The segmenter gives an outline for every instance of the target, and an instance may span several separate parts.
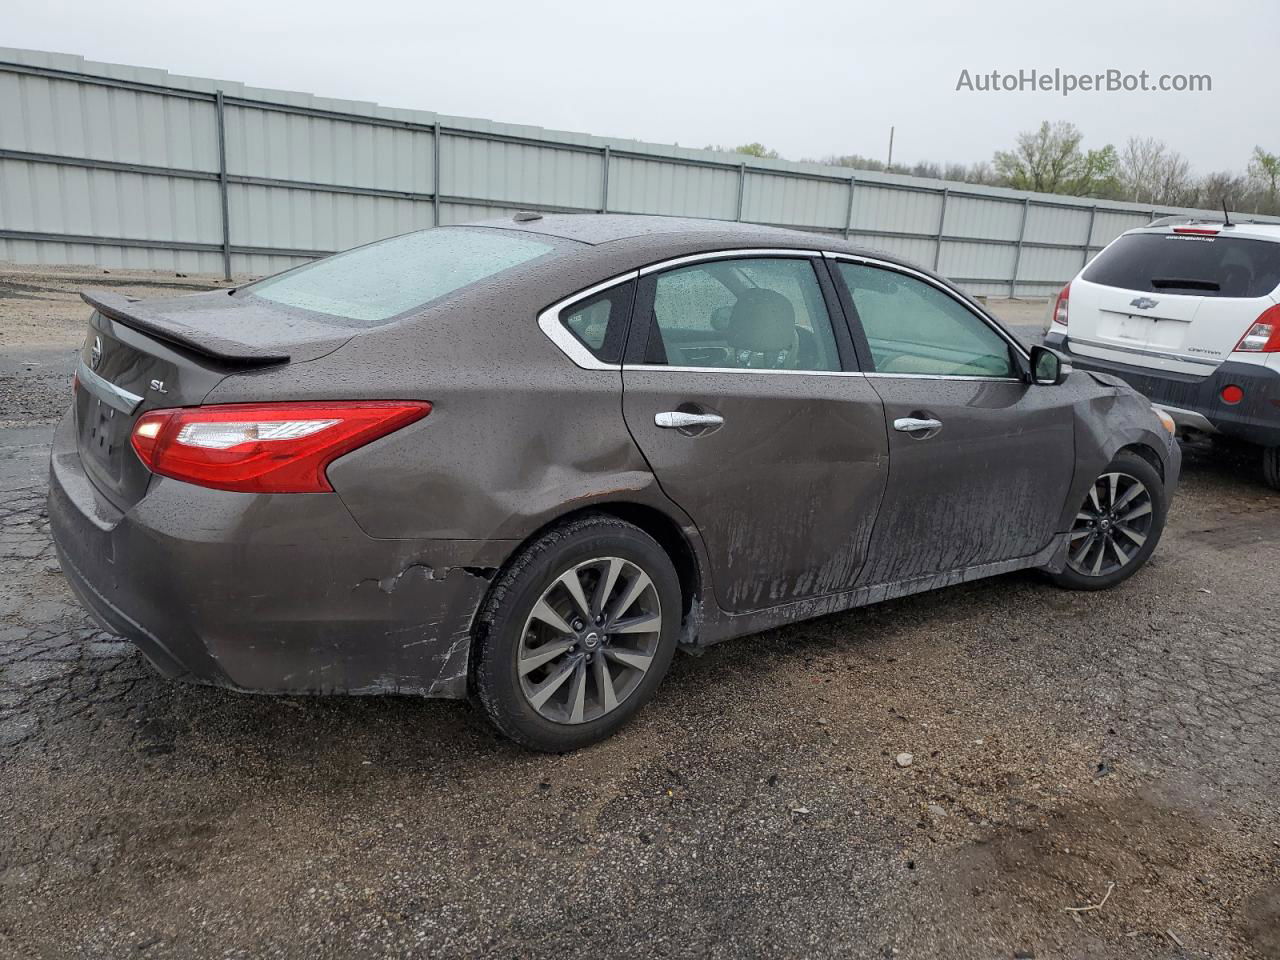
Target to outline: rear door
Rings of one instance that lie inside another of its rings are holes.
[[[942,286],[922,275],[864,258],[836,259],[835,273],[861,345],[870,357],[868,379],[884,403],[890,447],[889,481],[861,579],[862,584],[890,583],[957,571],[974,566],[1031,556],[1052,542],[1074,471],[1074,420],[1066,391],[1050,386],[1034,386],[1022,381],[1012,340]]]
[[[831,322],[840,310],[823,264],[810,255],[789,251],[747,251],[690,258],[668,267],[643,272],[623,372],[623,404],[626,423],[666,494],[696,521],[710,557],[714,593],[722,609],[743,612],[850,588],[861,570],[888,473],[886,433],[881,399],[856,370],[847,327]]]
[[[1216,227],[1178,227],[1124,235],[1103,251],[1072,285],[1068,333],[1073,351],[1081,355],[1181,374],[1207,376],[1224,360],[1259,314],[1274,302],[1271,295],[1280,283],[1280,243],[1225,234]]]

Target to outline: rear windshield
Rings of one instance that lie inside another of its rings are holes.
[[[338,317],[364,325],[377,325],[462,288],[552,252],[556,247],[521,234],[497,230],[451,228],[426,230],[384,240],[326,258],[254,284],[245,291],[272,302]]]
[[[1258,298],[1270,293],[1280,284],[1280,243],[1235,237],[1168,234],[1130,234],[1121,237],[1096,258],[1084,272],[1083,279],[1099,284],[1137,291],[1148,291],[1217,297]]]

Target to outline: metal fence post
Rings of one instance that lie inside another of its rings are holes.
[[[1098,209],[1096,204],[1091,207],[1086,236],[1082,251],[1082,268],[1088,263],[1095,221]]]
[[[441,172],[440,168],[441,158],[441,127],[438,121],[433,124],[433,184],[432,188],[433,226],[440,226],[440,200]]]
[[[741,221],[743,212],[745,187],[746,166],[745,162],[739,164],[739,174],[737,200],[737,208],[735,220]]]
[[[601,202],[600,211],[603,214],[608,212],[609,176],[611,160],[611,149],[609,145],[605,145],[603,149],[602,160]]]
[[[215,101],[218,159],[218,179],[220,195],[222,237],[222,253],[224,280],[230,281],[232,277],[231,270],[231,254],[226,145],[225,128],[225,107],[223,90],[216,90]]]
[[[935,237],[935,248],[932,268],[937,271],[939,267],[943,238],[947,204],[950,193],[949,188],[944,188],[941,195],[941,204],[937,230]]]
[[[1023,208],[1018,236],[1015,249],[1015,256],[1010,283],[1009,298],[1014,299],[1016,291],[1016,286],[1024,240],[1030,202],[1030,197],[1024,197],[1022,204]]]
[[[843,233],[846,241],[850,236],[853,218],[854,204],[856,185],[856,177],[850,176],[848,180],[848,199],[844,229]]]

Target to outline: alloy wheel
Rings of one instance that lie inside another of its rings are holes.
[[[1139,479],[1122,472],[1108,472],[1095,481],[1076,516],[1070,535],[1068,563],[1071,568],[1083,576],[1100,577],[1111,575],[1129,565],[1141,551],[1150,533],[1153,520],[1153,503],[1151,493]]]
[[[526,619],[517,650],[517,671],[521,689],[527,701],[543,717],[558,723],[578,724],[596,720],[611,712],[636,691],[657,654],[662,627],[662,611],[656,587],[648,574],[632,561],[616,557],[601,557],[582,562],[558,575],[544,591]]]

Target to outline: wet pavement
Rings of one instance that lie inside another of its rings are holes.
[[[48,542],[44,478],[50,420],[66,400],[70,343],[0,342],[0,957],[699,956],[1266,958],[1280,955],[1280,496],[1263,486],[1257,462],[1243,451],[1192,447],[1166,536],[1148,568],[1112,592],[1064,593],[1031,573],[1006,576],[812,621],[678,658],[654,702],[613,740],[570,756],[529,755],[499,740],[468,704],[407,699],[265,698],[175,684],[157,677],[131,647],[95,629],[69,595]]]

